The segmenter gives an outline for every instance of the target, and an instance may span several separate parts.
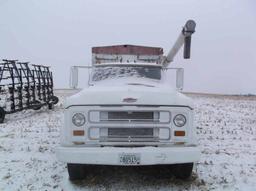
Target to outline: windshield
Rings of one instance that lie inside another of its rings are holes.
[[[92,76],[91,80],[95,82],[107,79],[120,78],[126,77],[130,77],[147,78],[155,80],[160,80],[161,78],[161,67],[147,66],[107,66],[103,67],[95,67],[92,72]]]

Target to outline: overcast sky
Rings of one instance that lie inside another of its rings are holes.
[[[118,44],[130,44],[163,47],[166,53],[170,49],[187,19],[194,19],[197,23],[197,28],[192,40],[192,53],[190,61],[182,59],[182,50],[171,65],[185,68],[185,91],[216,93],[235,94],[256,93],[256,0],[250,0],[160,0],[62,0],[0,0],[0,58],[18,59],[22,61],[30,61],[35,64],[43,64],[52,66],[54,74],[56,88],[67,88],[69,80],[69,70],[71,65],[91,65],[91,47],[96,46]]]

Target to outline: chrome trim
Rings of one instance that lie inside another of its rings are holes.
[[[171,127],[158,127],[159,129],[158,134],[160,130],[161,129],[168,129],[169,133],[169,137],[166,139],[160,139],[159,137],[159,140],[170,140],[171,138]],[[158,135],[158,136],[159,136],[160,135]]]
[[[100,127],[90,127],[87,129],[87,133],[89,140],[95,141],[100,139]],[[91,131],[90,130],[94,128],[98,128],[99,130],[99,138],[92,138],[91,133]]]
[[[88,113],[88,121],[91,123],[98,124],[107,123],[105,124],[114,123],[137,124],[170,124],[172,120],[172,116],[170,111],[168,110],[136,110],[128,109],[130,110],[125,109],[127,110],[89,110]],[[144,120],[140,122],[139,119],[134,120],[136,121],[122,120],[124,121],[120,120],[119,121],[115,120],[101,121],[97,122],[91,121],[90,114],[92,112],[119,112],[117,111],[124,112],[159,112],[159,116],[160,114],[160,112],[168,112],[169,114],[169,121],[165,122],[155,121],[150,120],[149,122],[146,122],[146,120]]]
[[[128,141],[127,138],[117,138],[101,137],[99,141],[101,142],[99,143],[104,142],[119,142],[124,143],[128,142],[137,143],[142,142],[140,143],[149,142],[159,142],[159,138],[157,137],[152,137],[136,138],[128,138]]]
[[[143,141],[148,142],[155,142],[162,143],[159,141],[170,141],[171,139],[171,127],[157,127],[139,126],[138,128],[152,128],[153,130],[153,137],[144,137],[134,138],[134,137],[127,140],[127,137],[118,137],[112,138],[114,137],[108,138],[107,131],[108,128],[123,128],[121,127],[116,127],[110,126],[112,127],[96,126],[90,126],[87,132],[89,140],[94,141],[99,141],[100,143],[105,142],[103,143],[119,142],[124,143],[143,142]],[[160,129],[166,129],[169,131],[169,135],[167,139],[160,139],[159,134]],[[94,128],[98,128],[99,130],[99,138],[95,139],[96,138],[92,138],[90,130]],[[105,131],[105,135],[101,136],[102,130]],[[124,127],[127,128],[135,128],[137,127]],[[145,139],[151,139],[151,141],[147,140]],[[100,139],[103,138],[103,140]]]

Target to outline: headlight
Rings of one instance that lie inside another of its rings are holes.
[[[184,115],[180,114],[179,114],[175,116],[173,121],[175,125],[175,126],[179,127],[183,127],[186,123],[186,117]]]
[[[79,127],[84,125],[86,121],[85,116],[81,113],[76,113],[72,118],[72,122],[74,125]]]

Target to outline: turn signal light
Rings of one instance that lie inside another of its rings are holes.
[[[84,136],[85,133],[84,130],[74,130],[73,132],[73,136]]]
[[[174,134],[176,136],[185,136],[185,131],[175,131]]]

